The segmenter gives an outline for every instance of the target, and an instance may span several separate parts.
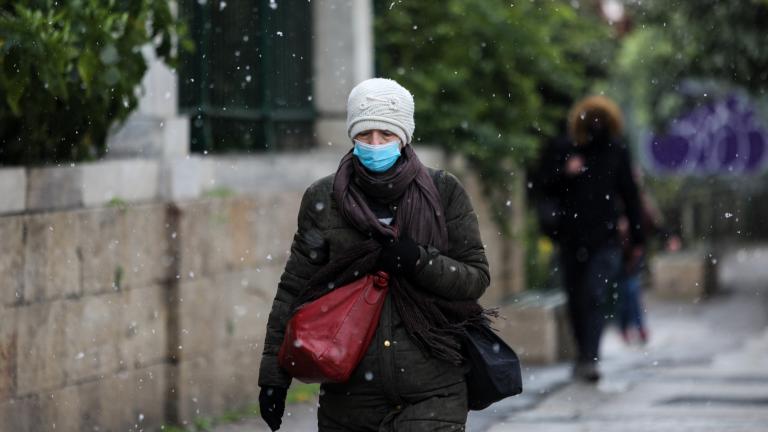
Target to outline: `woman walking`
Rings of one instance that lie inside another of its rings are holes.
[[[270,314],[259,377],[261,414],[272,430],[279,428],[291,377],[278,364],[278,352],[284,338],[286,324],[298,306],[318,298],[330,290],[382,269],[390,275],[389,289],[375,335],[365,355],[347,382],[322,384],[318,420],[319,431],[464,431],[467,414],[466,368],[461,351],[461,338],[467,326],[484,324],[486,317],[477,301],[489,284],[489,270],[474,210],[460,182],[449,173],[428,168],[421,164],[411,144],[415,127],[413,95],[393,80],[374,78],[361,83],[350,92],[347,108],[347,129],[354,146],[342,159],[336,173],[315,182],[304,194],[298,217],[298,227]]]

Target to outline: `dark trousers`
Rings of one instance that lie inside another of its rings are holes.
[[[618,320],[621,331],[627,330],[631,328],[644,329],[643,311],[641,303],[641,275],[639,271],[633,271],[629,273],[623,272],[619,282],[619,297]]]
[[[320,432],[452,432],[465,431],[468,412],[466,383],[462,381],[457,383],[411,395],[403,395],[403,404],[394,406],[384,395],[371,392],[358,394],[321,392],[318,413],[318,427]]]
[[[560,257],[563,273],[563,281],[568,297],[568,307],[571,326],[578,348],[578,361],[583,362],[596,361],[599,357],[600,342],[606,318],[608,294],[615,285],[621,269],[621,253],[619,248],[615,246],[605,246],[593,252],[589,252],[584,249],[568,248],[562,248]]]

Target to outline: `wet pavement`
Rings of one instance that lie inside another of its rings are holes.
[[[768,249],[763,248],[729,255],[723,259],[720,275],[722,289],[711,298],[688,301],[661,300],[647,294],[646,302],[650,341],[646,346],[626,346],[613,327],[607,330],[602,349],[601,370],[604,377],[597,386],[570,381],[570,367],[566,364],[524,368],[525,389],[522,395],[495,404],[485,410],[470,413],[467,430],[501,432],[535,431],[539,432],[646,431],[705,431],[768,432]],[[316,431],[316,402],[288,406],[282,431]],[[214,432],[268,431],[260,419],[250,419],[241,423],[217,427]]]
[[[643,431],[703,431],[768,432],[768,264],[768,250],[745,256],[732,255],[724,260],[721,274],[722,290],[711,298],[687,302],[660,300],[649,296],[647,303],[651,340],[645,347],[626,347],[615,330],[609,328],[604,341],[601,366],[605,377],[597,386],[574,382],[561,387],[540,400],[534,407],[509,413],[505,418],[489,427],[468,428],[473,431],[507,432],[530,431],[544,432]]]

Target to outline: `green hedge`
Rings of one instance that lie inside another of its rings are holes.
[[[524,166],[536,156],[540,143],[557,133],[571,102],[585,93],[596,77],[606,75],[606,59],[610,59],[616,44],[607,25],[600,23],[595,14],[561,0],[507,2],[496,0],[460,0],[428,1],[376,0],[376,48],[377,74],[398,80],[415,95],[416,103],[416,138],[465,155],[481,175],[486,192],[494,206],[494,216],[504,232],[508,231],[506,202],[515,193],[514,186]]]
[[[45,164],[94,159],[104,153],[107,133],[112,124],[125,118],[137,105],[138,87],[147,68],[142,49],[151,51],[170,65],[175,63],[174,40],[179,37],[187,45],[182,26],[175,21],[168,0],[30,0],[26,1],[0,0],[0,164]]]

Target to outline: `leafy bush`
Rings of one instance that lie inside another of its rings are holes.
[[[526,286],[530,289],[536,289],[543,290],[557,288],[561,287],[558,275],[553,268],[553,261],[555,258],[555,246],[551,240],[546,236],[542,234],[539,228],[535,211],[529,210],[526,215],[526,224],[522,239],[524,241],[525,253],[525,266]]]
[[[376,33],[378,74],[396,79],[414,94],[416,101],[416,136],[423,142],[436,144],[467,156],[482,176],[487,193],[496,207],[494,213],[503,231],[507,229],[505,203],[514,192],[515,175],[520,175],[519,168],[537,154],[539,143],[560,132],[558,127],[573,99],[582,95],[590,85],[594,76],[603,74],[614,45],[607,26],[599,23],[594,15],[584,13],[565,1],[519,2],[456,0],[433,2],[377,0]]]
[[[747,0],[740,2],[726,2],[715,0],[675,0],[667,1],[653,0],[632,3],[629,12],[636,22],[636,28],[623,39],[607,86],[627,110],[631,139],[639,140],[647,130],[663,130],[670,120],[702,102],[689,96],[696,94],[704,99],[720,96],[713,92],[720,89],[722,93],[731,93],[740,87],[758,99],[763,98],[768,90],[768,33],[764,30],[768,17],[768,0]]]
[[[0,164],[47,163],[93,159],[105,152],[105,141],[109,127],[116,121],[124,119],[137,105],[137,88],[148,67],[141,50],[149,50],[172,66],[176,58],[173,48],[175,39],[184,35],[183,27],[174,20],[168,0],[30,0],[24,1],[0,0]]]

